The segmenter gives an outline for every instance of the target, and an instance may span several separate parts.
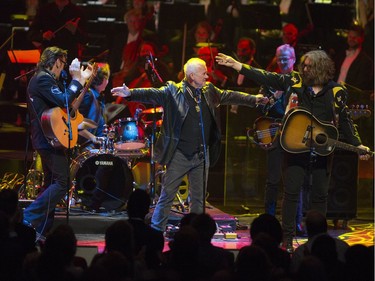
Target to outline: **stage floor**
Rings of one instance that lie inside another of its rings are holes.
[[[55,225],[62,223],[69,223],[75,231],[78,242],[78,254],[85,257],[89,263],[94,255],[103,251],[105,246],[104,236],[106,228],[115,221],[121,219],[127,219],[126,211],[118,212],[92,213],[83,211],[79,208],[72,208],[67,218],[65,210],[61,209],[55,217]],[[206,208],[206,212],[214,218],[218,225],[220,230],[215,236],[211,243],[217,246],[232,251],[236,254],[242,247],[251,244],[251,239],[249,233],[249,229],[252,221],[263,211],[259,202],[251,206],[244,208],[239,205],[233,205],[227,206],[207,204]],[[363,244],[367,246],[374,245],[374,213],[373,208],[369,208],[359,207],[357,213],[357,217],[349,220],[328,220],[329,228],[329,234],[334,237],[337,237],[345,241],[350,245],[359,244]],[[169,226],[176,226],[183,215],[180,211],[174,208],[169,218]],[[295,247],[305,242],[307,237],[295,237],[293,242]],[[170,240],[167,235],[165,239],[165,245],[164,250],[169,250],[168,244]]]

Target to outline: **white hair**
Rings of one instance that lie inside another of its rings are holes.
[[[205,68],[206,64],[205,61],[199,58],[191,58],[185,63],[184,68],[185,77],[188,78],[188,76],[192,73],[196,73],[197,69],[201,66],[204,66]]]

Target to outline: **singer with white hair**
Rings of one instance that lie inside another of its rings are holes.
[[[163,120],[159,135],[155,145],[154,160],[160,164],[167,166],[162,183],[162,191],[152,217],[151,225],[155,230],[165,231],[170,210],[182,179],[186,174],[188,178],[191,199],[190,212],[199,214],[204,212],[205,204],[206,185],[209,167],[217,162],[220,152],[221,139],[220,112],[219,105],[235,104],[253,107],[264,99],[262,95],[252,95],[242,92],[227,90],[222,90],[207,82],[208,76],[206,63],[202,59],[193,58],[188,60],[184,67],[185,78],[179,83],[169,81],[161,88],[139,88],[129,89],[125,84],[121,87],[116,87],[111,90],[114,96],[119,96],[130,100],[157,105],[163,107]]]

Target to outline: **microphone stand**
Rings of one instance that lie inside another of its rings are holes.
[[[65,72],[61,77],[63,80],[64,91],[65,99],[65,103],[67,116],[67,120],[66,122],[68,129],[68,139],[67,160],[68,163],[67,168],[67,184],[66,188],[67,192],[66,199],[66,223],[69,224],[70,203],[70,198],[69,194],[70,190],[70,168],[71,152],[70,141],[72,140],[72,136],[71,119],[68,100],[68,94],[66,88],[66,81],[67,77]]]
[[[309,174],[308,172],[309,180],[309,190],[311,190],[312,186],[313,177],[312,176],[313,164],[315,163],[316,159],[315,146],[314,148],[313,141],[314,137],[313,136],[313,130],[314,128],[313,123],[314,103],[315,94],[312,89],[309,88],[309,94],[311,98],[311,115],[309,128],[310,132],[310,142],[309,146],[310,150],[309,159]]]
[[[155,140],[156,124],[156,107],[154,103],[153,108],[154,112],[153,117],[152,127],[151,131],[150,150],[150,181],[149,185],[150,191],[150,196],[154,205],[155,205],[155,201],[154,203],[155,197],[155,170],[154,151]]]
[[[155,171],[154,150],[155,141],[156,125],[156,106],[157,105],[153,104],[153,113],[154,111],[153,118],[150,145],[150,182],[149,184],[150,196],[153,202],[153,205],[155,205],[155,179],[156,175]],[[151,52],[150,53],[150,57],[145,61],[147,61],[146,70],[148,70],[147,64],[149,66],[150,66],[152,72],[150,76],[151,76],[152,84],[156,85],[156,77],[160,83],[163,83],[163,81],[159,74],[154,65],[153,58]]]
[[[156,80],[154,76],[156,76],[156,77],[160,83],[163,83],[163,81],[155,67],[155,66],[151,52],[150,53],[150,58],[147,58],[147,62],[148,64],[151,68],[151,70],[153,75],[151,75],[152,80],[153,84],[157,82],[154,80]]]
[[[205,133],[204,126],[203,117],[202,106],[202,102],[201,96],[200,89],[196,89],[196,93],[197,103],[199,107],[200,117],[201,130],[203,147],[203,188],[202,192],[203,198],[203,203],[202,207],[203,209],[203,213],[205,213],[206,205],[206,198],[205,200],[206,194],[206,167],[207,153],[205,136],[204,131]]]

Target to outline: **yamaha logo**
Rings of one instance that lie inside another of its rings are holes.
[[[100,166],[113,166],[113,161],[95,161],[95,165]]]

